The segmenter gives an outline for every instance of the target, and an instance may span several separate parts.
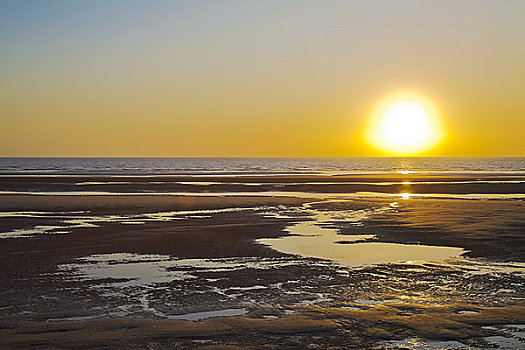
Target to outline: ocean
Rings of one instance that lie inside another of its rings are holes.
[[[406,171],[442,173],[463,173],[468,172],[512,174],[525,175],[525,157],[411,157],[407,158],[393,157],[351,157],[347,158],[0,158],[0,173],[21,173],[28,172],[85,174],[90,173],[111,173],[115,174],[136,173],[152,174],[191,172],[321,172],[372,173],[395,173],[401,171]]]

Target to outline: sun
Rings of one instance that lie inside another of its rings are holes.
[[[403,92],[388,96],[379,101],[371,113],[367,135],[368,142],[385,153],[395,155],[415,155],[420,154],[432,148],[442,141],[444,135],[444,131],[437,107],[431,100],[426,97],[416,93],[408,92]]]

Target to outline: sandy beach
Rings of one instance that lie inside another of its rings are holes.
[[[525,321],[524,289],[525,237],[525,202],[518,200],[475,200],[408,198],[342,198],[329,193],[312,199],[305,191],[292,196],[244,195],[240,192],[234,195],[101,195],[7,195],[0,196],[1,253],[0,257],[2,289],[0,343],[3,348],[124,348],[293,349],[314,346],[337,349],[360,348],[391,348],[439,345],[485,347],[501,339],[521,340],[511,336]],[[38,179],[38,191],[53,191],[87,179],[63,177],[54,180]],[[312,178],[286,176],[278,182],[313,182]],[[363,252],[368,260],[357,260],[356,254],[341,258],[346,250]],[[508,191],[519,194],[523,186],[520,182]],[[406,178],[382,178],[378,180],[407,182]],[[12,181],[7,181],[1,190],[14,190]],[[372,178],[354,177],[352,181],[373,182]],[[491,192],[491,183],[479,185]],[[131,191],[142,191],[139,183]],[[235,182],[253,180],[249,177]]]

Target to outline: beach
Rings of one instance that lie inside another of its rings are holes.
[[[198,172],[175,174],[76,174],[0,174],[0,251],[1,281],[0,348],[118,348],[237,349],[372,348],[379,349],[524,347],[523,326],[525,322],[525,176],[518,172],[441,174],[422,172],[367,174],[318,173]]]
[[[90,0],[0,0],[0,350],[32,349],[165,350],[411,350],[524,349],[525,344],[525,1],[388,1]]]

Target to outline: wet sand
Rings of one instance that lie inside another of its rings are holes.
[[[270,191],[291,192],[339,193],[367,192],[380,193],[402,193],[407,192],[425,194],[467,194],[471,193],[488,194],[525,194],[525,177],[513,175],[453,175],[449,176],[405,174],[391,175],[335,175],[331,174],[289,175],[252,174],[252,176],[215,174],[200,174],[202,175],[140,176],[106,176],[96,175],[88,176],[72,175],[12,176],[0,175],[1,190],[14,192],[35,190],[51,192],[85,192],[134,193],[190,193],[209,192],[213,193],[248,192],[266,192]]]
[[[516,349],[524,345],[521,326],[525,323],[525,272],[521,263],[525,262],[525,201],[503,201],[400,199],[339,199],[333,201],[304,198],[260,196],[212,197],[184,196],[62,196],[2,195],[0,199],[0,226],[2,232],[25,232],[40,226],[50,227],[19,238],[0,239],[0,348],[142,348],[219,349],[390,348],[412,348],[416,340],[430,348],[437,344],[442,348],[487,347],[502,341],[514,342]],[[351,266],[320,258],[288,254],[260,243],[266,240],[289,236],[292,225],[310,223],[335,230],[340,240],[330,244],[341,246],[356,244],[355,237],[365,236],[364,242],[416,244],[464,249],[464,255],[442,261],[403,261],[363,266]],[[362,212],[367,214],[353,221],[343,215]],[[311,214],[312,209],[326,217],[321,221]],[[513,193],[521,191],[521,185],[514,184]],[[229,313],[236,316],[217,317]]]

